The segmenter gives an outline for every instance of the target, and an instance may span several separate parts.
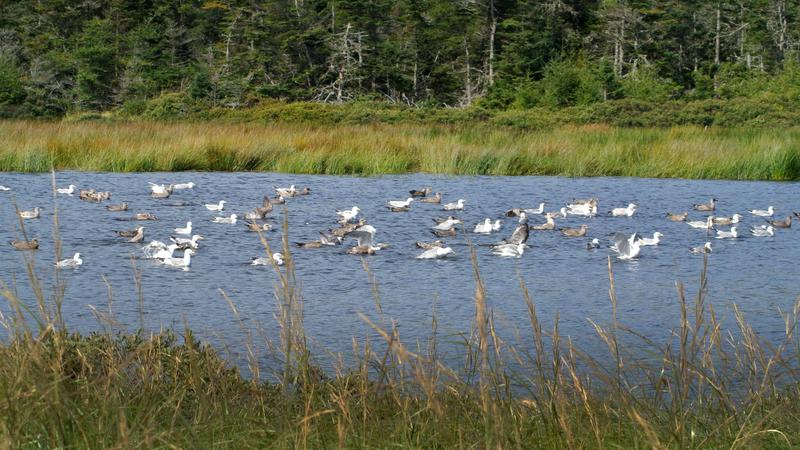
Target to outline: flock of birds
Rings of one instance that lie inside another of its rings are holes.
[[[540,203],[537,208],[514,208],[505,212],[505,216],[516,218],[516,225],[510,236],[490,245],[491,253],[496,256],[519,258],[524,254],[531,231],[559,231],[565,238],[588,238],[589,227],[585,224],[574,228],[556,226],[555,219],[573,216],[590,218],[598,215],[598,198],[576,199],[555,211],[545,211],[546,203]],[[142,257],[154,260],[164,265],[188,270],[193,256],[197,254],[203,236],[196,233],[191,221],[182,226],[177,226],[168,240],[153,240],[145,243],[145,226],[127,230],[115,230],[116,234],[130,243],[141,244]],[[312,241],[295,243],[297,247],[307,249],[340,246],[348,239],[355,239],[355,244],[347,249],[346,254],[372,255],[389,246],[375,241],[377,230],[364,219],[358,206],[336,211],[336,227],[319,232],[319,238]],[[459,198],[456,202],[442,204],[441,209],[452,215],[435,219],[430,231],[438,240],[416,242],[416,247],[422,250],[416,259],[439,259],[453,256],[456,252],[440,239],[455,237],[463,228],[463,221],[454,215],[466,208],[466,200]],[[707,214],[704,220],[688,220],[688,211],[666,214],[667,220],[686,223],[688,227],[705,231],[708,238],[713,235],[718,239],[738,239],[741,235],[738,228],[744,216],[737,213],[730,216],[716,216],[717,199],[713,198],[708,203],[693,204],[693,210]],[[264,221],[275,205],[284,204],[289,199],[311,194],[311,188],[300,189],[292,186],[275,188],[275,197],[265,196],[261,205],[243,215],[247,231],[257,232],[269,231],[273,227]],[[621,261],[637,259],[644,247],[659,245],[664,234],[656,231],[650,238],[635,232],[630,235],[618,232],[609,235],[609,247]],[[765,219],[765,224],[750,226],[750,235],[757,237],[772,237],[776,229],[791,228],[792,214],[783,219],[773,219],[776,210],[770,205],[766,210],[754,209],[747,212],[751,215]],[[441,204],[443,196],[429,187],[412,190],[406,200],[389,200],[386,205],[391,212],[405,212],[410,210],[414,202]],[[57,188],[56,193],[73,197],[76,191],[80,200],[98,203],[110,200],[111,192],[99,192],[93,189],[79,189],[72,184],[64,188]],[[150,184],[150,195],[154,198],[168,199],[177,191],[195,188],[195,183]],[[490,234],[502,230],[502,220],[486,218],[470,230],[477,234]],[[613,208],[606,214],[611,217],[626,218],[634,216],[639,206],[630,202],[627,206]],[[255,257],[249,262],[253,265],[284,265],[282,253],[273,253],[268,257]],[[78,268],[84,263],[80,253],[75,253],[73,257],[56,262],[59,268]],[[19,250],[35,250],[39,248],[39,240],[12,241],[10,245]],[[211,219],[212,223],[233,225],[239,221],[239,215],[234,213],[229,215],[219,215]],[[38,219],[42,208],[36,207],[31,210],[17,210],[20,219]],[[203,205],[207,211],[224,214],[226,200]],[[711,253],[713,247],[710,240],[688,250],[695,254]],[[140,212],[125,220],[146,221],[159,219],[151,213]],[[106,205],[106,210],[111,213],[128,212],[128,203]],[[595,237],[586,244],[588,250],[602,247],[601,240]],[[528,223],[532,216],[542,216],[545,222],[532,225]],[[0,191],[10,191],[8,187],[0,186]],[[180,257],[174,254],[178,251],[184,251]],[[793,212],[794,216],[800,218],[800,212]]]

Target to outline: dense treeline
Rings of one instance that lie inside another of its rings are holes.
[[[74,111],[141,110],[147,102],[168,93],[211,107],[238,108],[269,99],[339,102],[366,99],[418,106],[478,106],[502,109],[513,108],[581,106],[617,99],[654,102],[771,95],[792,100],[800,94],[800,3],[791,0],[255,0],[7,0],[0,3],[0,116],[56,116]]]

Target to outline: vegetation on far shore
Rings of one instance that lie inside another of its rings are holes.
[[[2,321],[8,335],[0,344],[0,440],[13,448],[264,448],[740,448],[789,448],[800,445],[800,343],[797,337],[799,303],[785,315],[785,336],[777,341],[764,342],[737,309],[732,330],[721,323],[705,296],[708,282],[703,268],[694,301],[678,283],[679,325],[664,331],[668,345],[658,345],[616,321],[617,298],[609,259],[611,324],[590,322],[608,354],[586,354],[559,332],[557,316],[553,328],[544,329],[534,300],[520,279],[531,327],[519,331],[513,343],[499,337],[475,258],[474,320],[463,335],[463,367],[448,367],[438,358],[435,310],[431,316],[431,339],[409,345],[381,312],[379,296],[375,298],[376,311],[362,315],[367,335],[375,333],[381,342],[355,340],[351,366],[338,366],[333,373],[322,373],[308,345],[303,324],[303,297],[295,279],[287,228],[284,224],[285,267],[273,266],[277,276],[275,293],[279,342],[270,342],[256,329],[238,354],[247,355],[246,368],[237,368],[187,330],[181,332],[131,333],[115,324],[112,303],[91,310],[108,332],[89,335],[71,334],[60,313],[62,304],[74,294],[58,282],[51,295],[40,282],[34,255],[23,254],[34,298],[19,298],[13,286],[0,278],[0,293],[8,304]],[[277,363],[264,368],[264,357],[269,353]],[[235,300],[226,298],[236,318]]]
[[[45,172],[51,169],[122,172],[155,171],[273,171],[293,173],[351,175],[374,175],[419,172],[447,174],[675,177],[704,179],[793,180],[800,178],[800,128],[788,128],[779,131],[755,128],[733,129],[686,126],[667,128],[620,128],[601,125],[568,125],[534,131],[527,131],[478,122],[461,125],[385,124],[316,125],[305,123],[269,123],[219,120],[171,123],[140,121],[93,121],[50,122],[14,121],[0,122],[0,171]]]

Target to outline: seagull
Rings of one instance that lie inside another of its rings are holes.
[[[126,242],[130,243],[140,243],[143,241],[144,237],[144,227],[138,227],[137,232],[133,237]]]
[[[700,204],[694,204],[692,208],[698,211],[714,211],[716,206],[717,199],[715,198],[711,198],[709,202],[710,203]]]
[[[431,193],[432,192],[432,188],[430,187],[426,187],[421,190],[415,190],[413,189],[409,192],[412,197],[425,197]]]
[[[265,266],[271,264],[270,258],[264,257],[252,257],[250,265],[257,266],[263,265]],[[271,260],[273,262],[278,266],[284,266],[284,261],[282,253],[273,253]]]
[[[706,221],[690,221],[686,222],[690,227],[698,229],[704,229],[708,230],[712,228],[713,220],[714,216],[708,216],[708,217]]]
[[[567,206],[565,212],[562,208],[562,215],[566,216],[567,213],[571,215],[579,216],[590,217],[596,216],[597,212],[597,207],[596,203],[586,203],[584,204],[572,204]]]
[[[340,218],[340,223],[347,223],[358,216],[360,210],[358,206],[354,206],[349,210],[339,210],[335,212]]]
[[[39,248],[39,240],[34,238],[29,241],[21,241],[13,240],[9,243],[17,250],[35,250]]]
[[[419,202],[430,203],[440,203],[442,198],[441,193],[437,193],[433,196],[427,196],[423,197],[418,200]]]
[[[320,237],[319,241],[324,245],[329,246],[333,246],[340,245],[343,241],[342,237],[331,234],[326,234],[322,232],[319,232]]]
[[[222,211],[224,210],[224,206],[226,202],[225,200],[221,200],[218,204],[205,204],[206,209],[212,211]]]
[[[532,226],[531,229],[536,230],[554,230],[555,228],[555,222],[553,219],[553,214],[551,213],[547,213],[545,217],[546,219],[546,223]]]
[[[615,217],[631,217],[635,212],[637,208],[637,205],[633,203],[629,203],[627,207],[623,208],[615,208],[611,210],[611,215]]]
[[[416,257],[416,259],[437,259],[444,258],[449,256],[456,255],[452,248],[448,247],[434,247],[429,249],[428,249]]]
[[[289,188],[277,188],[276,186],[275,190],[278,196],[283,197],[293,197],[294,195],[297,191],[295,185],[291,184]]]
[[[544,212],[545,204],[544,202],[543,202],[539,204],[538,208],[534,209],[526,209],[523,211],[527,214],[535,215],[539,215],[543,213]]]
[[[527,215],[524,213],[519,216],[518,223],[509,239],[505,241],[506,243],[517,244],[525,244],[529,237],[529,232],[528,219]]]
[[[688,212],[676,213],[669,213],[669,212],[665,214],[668,218],[668,219],[674,222],[678,222],[685,221],[688,215]]]
[[[0,191],[10,191],[11,189],[5,186],[0,185]]]
[[[600,243],[599,239],[595,238],[593,238],[591,242],[587,243],[587,249],[589,250],[596,249],[600,247]]]
[[[146,213],[139,213],[135,214],[134,219],[135,220],[140,221],[153,220],[157,220],[157,218],[154,214],[145,212]]]
[[[738,237],[738,231],[736,226],[733,226],[729,231],[717,230],[716,233],[716,238],[719,239],[734,239]]]
[[[214,217],[212,220],[213,223],[230,224],[235,224],[237,221],[238,215],[236,214],[232,214],[228,217]]]
[[[175,234],[182,235],[191,235],[192,231],[192,222],[188,220],[185,227],[179,227],[174,229]]]
[[[514,257],[519,258],[524,254],[525,244],[521,243],[517,244],[509,243],[502,244],[496,245],[492,247],[492,253],[497,256],[506,257]]]
[[[114,205],[108,205],[107,204],[106,209],[111,212],[120,212],[127,211],[128,207],[127,203],[123,202],[122,204]]]
[[[659,232],[655,232],[653,235],[653,238],[640,238],[638,242],[640,246],[655,246],[659,245],[660,241],[660,238],[663,237],[663,234]]]
[[[153,259],[159,259],[172,258],[175,250],[179,248],[179,244],[172,244],[168,246],[164,243],[160,241],[152,241],[141,249],[147,257]]]
[[[191,249],[186,249],[182,258],[172,257],[160,259],[163,264],[174,267],[178,267],[182,268],[187,271],[190,266],[191,262],[191,256],[196,253]]]
[[[639,256],[641,248],[640,239],[637,233],[635,233],[630,236],[618,232],[613,234],[611,240],[612,242],[611,249],[617,252],[619,260],[630,260],[635,259]]]
[[[269,203],[272,205],[279,205],[287,203],[284,196],[277,196],[277,197],[269,199]]]
[[[444,204],[443,208],[445,210],[463,210],[465,201],[464,199],[460,199],[453,203]]]
[[[402,201],[389,201],[388,204],[390,208],[408,208],[414,200],[413,196],[406,199],[408,200]]]
[[[474,233],[485,234],[489,234],[491,233],[493,229],[492,222],[490,218],[486,218],[483,223],[477,224],[474,229],[473,231]]]
[[[588,226],[586,224],[582,224],[579,228],[560,228],[562,235],[569,237],[581,237],[585,236],[588,230]]]
[[[151,195],[154,198],[164,199],[169,198],[172,194],[172,185],[170,185],[168,190],[164,192],[152,192]]]
[[[462,221],[453,217],[449,217],[449,218],[440,223],[433,227],[434,230],[443,231],[447,231],[455,227],[455,225],[464,223]]]
[[[39,207],[35,207],[33,210],[29,211],[19,211],[19,217],[23,219],[35,219],[40,217],[40,214],[41,210]]]
[[[56,267],[63,268],[76,268],[82,265],[83,261],[80,256],[80,253],[75,253],[72,258],[61,260],[56,263]]]
[[[771,226],[763,225],[757,227],[751,227],[751,235],[758,237],[770,237],[774,236],[774,228],[770,225]]]
[[[173,189],[175,190],[192,189],[197,185],[193,182],[190,182],[186,183],[180,183],[173,185]]]
[[[189,248],[195,250],[199,247],[198,240],[204,240],[203,236],[196,234],[191,237],[191,239],[172,236],[170,236],[170,240],[174,243],[177,244],[179,249],[184,249]]]
[[[151,193],[156,194],[162,194],[172,189],[171,185],[160,184],[156,184],[151,182],[149,182],[150,190],[151,188]]]
[[[453,237],[457,235],[457,231],[455,227],[445,230],[439,230],[435,229],[431,231],[433,235],[439,238],[448,237]]]
[[[416,247],[425,250],[429,250],[433,248],[437,248],[445,246],[444,245],[443,241],[439,240],[435,240],[437,241],[429,242],[416,242]]]
[[[748,211],[752,214],[752,215],[764,217],[769,217],[773,216],[774,212],[774,210],[773,206],[769,206],[767,210],[760,210],[756,209]]]
[[[787,216],[787,218],[783,220],[767,220],[767,222],[771,225],[776,228],[790,228],[792,224],[792,216]]]
[[[690,252],[694,254],[698,254],[711,253],[712,251],[712,243],[710,242],[706,242],[703,246],[690,248]]]
[[[255,222],[249,222],[246,224],[248,231],[257,232],[270,231],[273,227],[268,223],[259,224]]]
[[[359,227],[347,235],[357,239],[357,245],[348,250],[348,254],[373,254],[379,250],[389,247],[385,244],[374,244],[374,237],[377,230],[372,226],[367,224]]]
[[[57,193],[61,194],[65,194],[71,196],[72,197],[76,187],[74,184],[70,184],[67,188],[57,188]]]
[[[126,238],[130,238],[136,235],[141,227],[131,230],[123,230],[115,231],[115,232],[118,236]]]
[[[264,219],[267,213],[273,209],[271,203],[269,207],[263,207],[255,208],[253,211],[245,213],[245,219],[250,220],[255,220]]]
[[[731,218],[723,217],[714,217],[713,222],[716,225],[727,225],[738,224],[742,216],[738,214],[734,214]]]

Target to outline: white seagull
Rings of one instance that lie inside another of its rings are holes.
[[[148,183],[150,186],[152,194],[167,194],[175,187],[172,185],[156,184],[152,183]]]
[[[464,199],[460,199],[455,202],[451,203],[448,203],[443,206],[443,209],[448,211],[453,210],[463,210],[465,201]]]
[[[774,210],[773,206],[769,206],[767,210],[760,210],[756,209],[748,211],[753,215],[763,217],[769,217],[773,216],[774,212]]]
[[[411,196],[404,201],[396,201],[398,200],[390,201],[389,200],[388,205],[393,208],[406,208],[410,206],[411,202],[415,201],[414,200]]]
[[[161,260],[163,264],[174,267],[178,267],[182,268],[187,271],[190,266],[191,262],[191,256],[195,254],[194,250],[188,249],[184,253],[183,257],[179,258],[175,257],[165,258]]]
[[[214,223],[229,224],[234,224],[237,222],[238,216],[237,214],[232,214],[228,217],[217,217],[213,218],[212,222]]]
[[[175,234],[184,235],[191,235],[192,231],[192,222],[188,220],[185,227],[179,227],[174,229]]]
[[[691,253],[696,254],[711,253],[712,251],[712,243],[710,242],[706,242],[703,246],[695,247],[689,249]]]
[[[451,217],[447,218],[447,219],[433,227],[434,230],[443,231],[447,231],[453,228],[457,224],[461,224],[462,222],[461,220]]]
[[[225,200],[221,200],[218,204],[205,204],[206,209],[212,211],[222,211],[224,210],[224,206],[226,202]]]
[[[636,232],[629,237],[622,233],[614,233],[612,236],[612,244],[610,248],[619,254],[618,258],[621,260],[630,260],[635,259],[639,256],[641,248],[640,239]]]
[[[525,209],[524,212],[528,214],[535,215],[539,215],[543,213],[544,212],[545,204],[543,201],[542,203],[540,203],[538,208],[534,209]]]
[[[71,196],[72,196],[74,192],[76,187],[74,184],[70,184],[67,188],[57,188],[57,193],[60,194],[65,194]]]
[[[39,207],[35,207],[33,210],[29,211],[20,211],[19,213],[19,217],[23,219],[35,219],[40,217],[40,214],[41,210]]]
[[[292,184],[289,188],[275,188],[276,193],[280,196],[283,197],[293,197],[294,195],[297,191],[296,186]]]
[[[656,232],[653,234],[653,238],[640,238],[639,241],[639,245],[642,246],[655,246],[659,245],[660,241],[660,238],[664,236],[661,232]]]
[[[337,210],[336,213],[340,218],[340,221],[346,223],[357,217],[361,209],[357,206],[353,206],[350,210]]]
[[[8,187],[1,185],[0,186],[0,191],[9,191],[12,190]]]
[[[253,257],[250,264],[254,266],[267,265],[271,264],[270,260],[266,257]],[[280,253],[272,253],[272,261],[278,266],[283,266],[284,262],[283,255]]]
[[[774,228],[770,225],[762,225],[758,227],[752,227],[751,232],[754,236],[759,237],[770,237],[774,236]]]
[[[515,244],[511,243],[503,244],[496,245],[492,247],[492,253],[497,256],[506,257],[512,257],[519,258],[523,255],[525,247],[524,243]]]
[[[631,217],[635,212],[637,208],[637,205],[633,203],[629,203],[627,207],[623,208],[615,208],[611,210],[611,215],[615,217]]]
[[[193,182],[190,182],[186,183],[181,183],[173,185],[173,189],[175,190],[192,189],[197,185]]]
[[[493,231],[493,227],[492,222],[490,218],[486,218],[483,223],[480,223],[476,225],[473,231],[474,233],[485,234],[489,234]]]
[[[447,257],[455,254],[452,248],[448,247],[435,247],[424,251],[424,252],[417,256],[416,255],[416,259],[438,259]]]
[[[728,231],[718,230],[716,232],[716,238],[719,239],[734,239],[738,237],[738,233],[736,225]]]
[[[76,268],[82,265],[83,261],[80,256],[80,253],[75,253],[72,258],[62,260],[57,262],[56,266],[60,268]]]
[[[705,229],[707,230],[712,228],[714,216],[708,216],[707,220],[705,221],[690,221],[686,222],[690,227],[698,229]]]
[[[170,240],[179,247],[195,249],[196,250],[199,246],[197,241],[205,239],[202,235],[194,234],[191,239],[187,238],[183,238],[171,236]]]

